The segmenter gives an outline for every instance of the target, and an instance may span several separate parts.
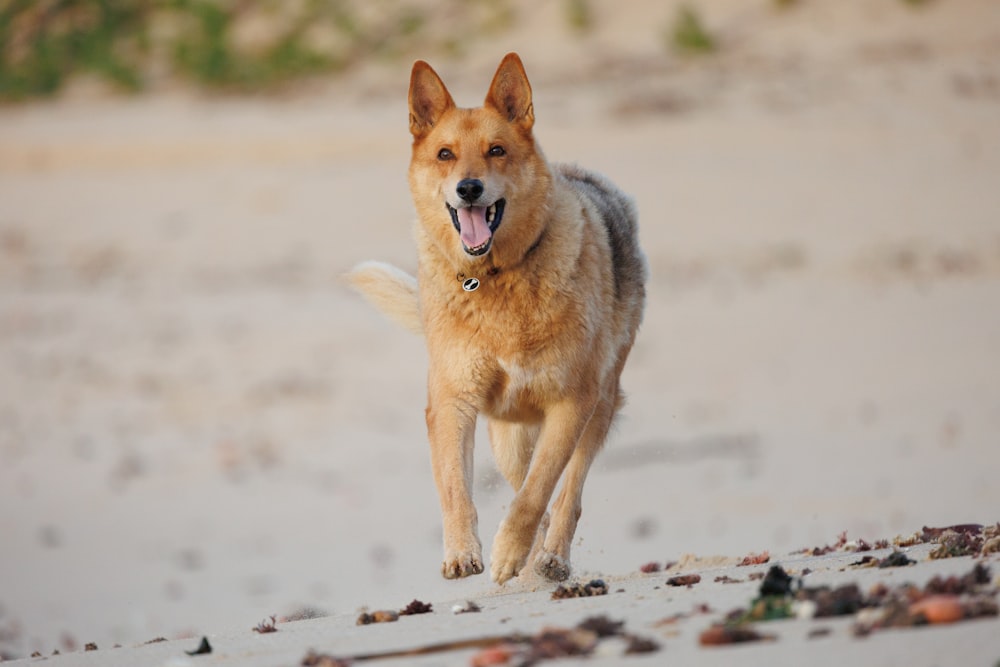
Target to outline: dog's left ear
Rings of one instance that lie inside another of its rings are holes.
[[[494,76],[485,100],[485,106],[491,107],[503,114],[509,121],[518,125],[525,130],[530,130],[533,125],[534,117],[531,93],[531,87],[519,56],[515,53],[509,53],[502,60]]]

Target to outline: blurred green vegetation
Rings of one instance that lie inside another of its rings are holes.
[[[0,0],[0,100],[13,101],[54,94],[72,77],[89,74],[124,91],[138,91],[162,78],[180,78],[209,88],[237,91],[267,90],[312,75],[334,73],[367,58],[393,58],[420,49],[460,54],[465,44],[461,38],[437,39],[428,28],[431,22],[456,26],[455,30],[436,30],[435,34],[465,35],[467,39],[511,25],[514,11],[506,2],[494,0],[444,0],[416,2],[399,0]]]
[[[674,51],[689,54],[701,54],[716,51],[716,41],[704,26],[699,14],[694,7],[684,4],[679,7],[674,21],[669,31],[668,40],[673,46]]]
[[[0,103],[53,95],[74,77],[87,76],[130,93],[167,81],[184,81],[212,90],[239,92],[269,91],[310,77],[340,72],[364,60],[411,57],[460,56],[475,39],[492,38],[517,24],[518,16],[511,0],[0,0]],[[683,55],[710,54],[721,50],[715,35],[705,27],[695,1],[681,3],[664,33],[666,50]],[[591,0],[560,0],[566,27],[582,37],[600,23],[598,3]],[[770,0],[777,11],[800,5],[800,0]],[[933,0],[899,0],[902,4],[919,7]]]

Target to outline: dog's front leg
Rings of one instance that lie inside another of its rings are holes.
[[[512,502],[508,513],[498,529],[491,555],[491,578],[502,584],[519,573],[525,565],[540,522],[562,473],[574,451],[594,408],[593,401],[567,400],[550,407],[546,414],[527,476]]]
[[[484,568],[478,531],[478,517],[472,498],[474,437],[476,412],[471,406],[455,401],[432,397],[426,413],[433,471],[442,510],[444,553],[442,573],[445,578],[454,579],[482,573]]]

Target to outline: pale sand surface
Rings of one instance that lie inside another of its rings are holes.
[[[428,640],[458,621],[434,615],[376,629],[351,627],[357,608],[397,607],[411,600],[494,599],[498,607],[460,626],[471,635],[496,631],[497,616],[511,616],[527,631],[565,618],[519,583],[499,591],[483,577],[449,583],[439,578],[440,526],[423,429],[425,359],[421,339],[394,328],[344,287],[339,276],[357,261],[376,258],[413,269],[405,99],[409,63],[382,64],[283,98],[207,98],[177,89],[131,100],[79,91],[62,101],[0,110],[0,648],[17,656],[88,642],[131,645],[159,636],[233,637],[232,664],[293,664],[308,646],[327,647],[340,635],[353,652],[384,641]],[[476,47],[464,61],[434,61],[461,105],[477,104],[502,53],[520,50],[535,88],[536,132],[549,157],[601,169],[636,197],[652,273],[646,319],[623,382],[631,400],[588,482],[573,564],[580,575],[627,575],[645,561],[769,550],[777,556],[833,540],[840,531],[871,539],[960,522],[995,523],[1000,505],[1000,13],[992,1],[934,2],[916,12],[897,2],[805,3],[791,11],[722,0],[703,3],[706,21],[726,39],[722,54],[691,62],[666,53],[660,32],[674,5],[642,2],[602,13],[602,28],[582,40],[561,29],[554,3],[540,3],[538,20]],[[971,624],[836,642],[839,664],[905,635],[909,664],[934,664],[931,645],[969,651],[986,626]],[[485,550],[512,494],[500,481],[480,437],[477,494]],[[306,607],[336,615],[259,637],[247,630],[262,619]],[[615,605],[611,595],[598,603],[640,625],[669,614],[672,607]],[[748,649],[792,665],[803,641],[783,635],[780,641]],[[130,650],[127,664],[159,664],[179,652],[174,644]],[[696,660],[695,624],[665,645]],[[108,664],[102,652],[61,657],[57,664]],[[731,589],[695,588],[721,613]],[[629,593],[649,584],[628,578]]]

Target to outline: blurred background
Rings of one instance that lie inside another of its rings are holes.
[[[847,536],[874,540],[934,525],[1000,520],[1000,9],[994,0],[567,0],[37,1],[1,0],[0,5],[0,655],[9,657],[251,628],[267,616],[301,617],[496,594],[485,577],[449,583],[439,577],[441,527],[423,428],[425,357],[422,340],[389,324],[345,288],[341,275],[360,260],[379,259],[413,270],[406,94],[412,59],[430,60],[462,106],[477,106],[502,55],[518,50],[534,86],[537,135],[550,160],[573,161],[604,172],[635,197],[652,274],[645,322],[623,381],[631,400],[588,482],[573,563],[578,574],[627,575],[647,561],[768,550],[777,557]],[[476,490],[485,549],[511,498],[479,437]]]

